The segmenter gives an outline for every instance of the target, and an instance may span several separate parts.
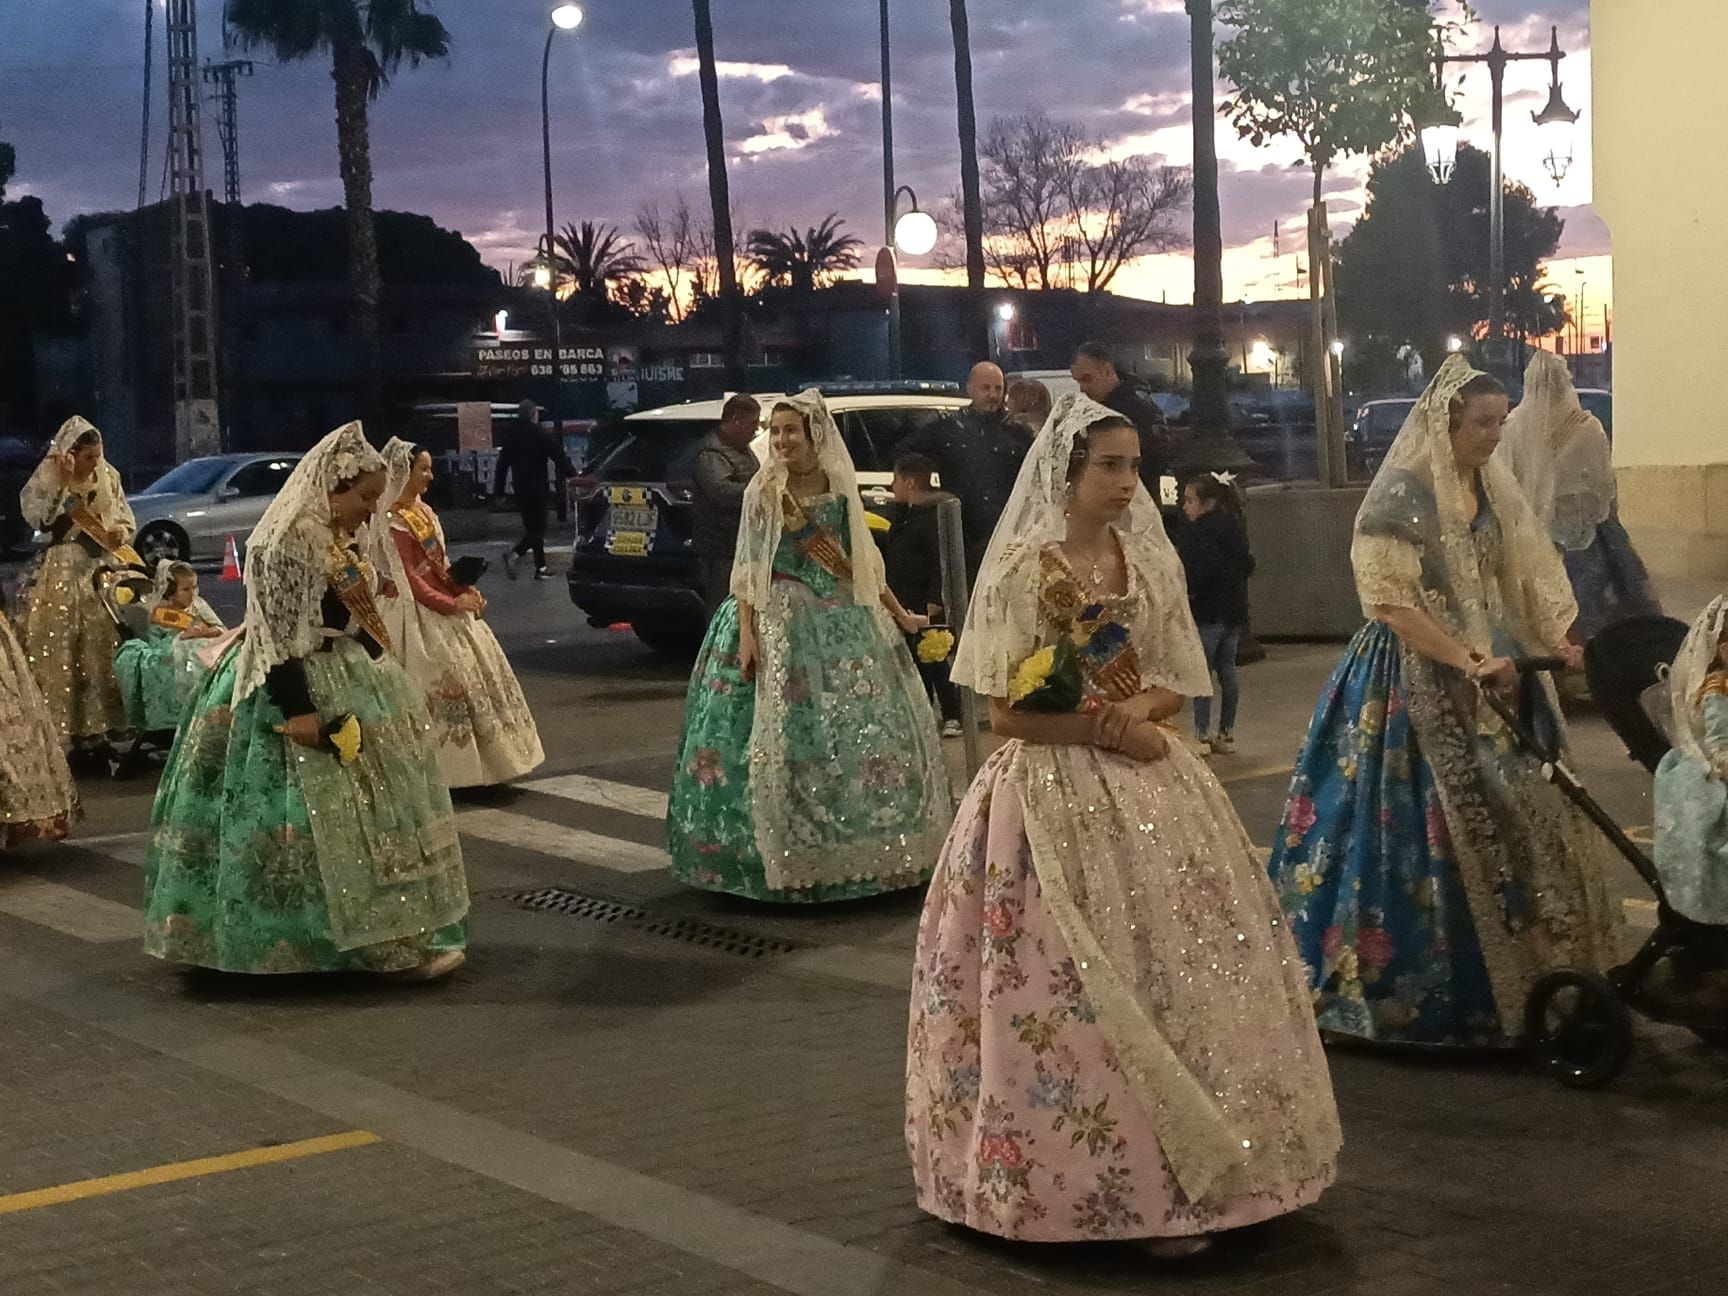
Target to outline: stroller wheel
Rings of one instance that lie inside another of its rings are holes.
[[[1621,1071],[1630,1054],[1632,1043],[1631,1013],[1609,980],[1595,973],[1566,969],[1543,976],[1532,989],[1525,1011],[1525,1044],[1536,1063],[1567,1088],[1590,1089],[1605,1086]]]

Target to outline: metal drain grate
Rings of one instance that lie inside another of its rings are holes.
[[[798,952],[804,946],[791,940],[742,931],[691,918],[654,917],[640,907],[560,888],[544,888],[502,893],[499,897],[529,911],[553,913],[631,928],[649,935],[663,936],[720,952],[753,958]]]

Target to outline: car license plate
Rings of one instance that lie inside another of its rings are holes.
[[[647,556],[648,534],[641,531],[611,531],[606,544],[608,552],[615,556]]]
[[[651,506],[623,506],[615,504],[609,509],[608,526],[614,532],[632,531],[652,533],[657,528],[657,510]]]

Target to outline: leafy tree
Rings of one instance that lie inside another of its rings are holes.
[[[1426,0],[1222,0],[1216,9],[1218,21],[1237,32],[1217,49],[1220,75],[1236,88],[1224,111],[1241,135],[1256,145],[1284,136],[1297,140],[1314,175],[1314,203],[1321,202],[1326,168],[1342,157],[1379,152],[1409,136],[1411,110],[1433,95],[1431,57],[1436,43],[1457,25],[1437,24]]]
[[[50,220],[39,197],[29,195],[9,202],[0,202],[0,428],[16,425],[26,431],[36,413],[36,342],[41,335],[72,327],[77,268],[68,260],[66,247],[54,239]],[[15,171],[16,159],[12,146],[0,141],[0,194]]]
[[[243,244],[248,248],[248,276],[254,282],[341,281],[347,278],[348,261],[344,240],[346,213],[339,208],[302,212],[262,203],[243,207]],[[472,286],[478,289],[496,288],[500,282],[497,272],[485,264],[478,251],[459,233],[442,228],[423,214],[385,210],[373,214],[382,284],[427,284]],[[234,211],[219,208],[222,219],[234,219]]]
[[[1486,319],[1490,254],[1488,213],[1492,179],[1491,158],[1484,150],[1461,145],[1450,183],[1436,186],[1429,178],[1419,145],[1377,162],[1369,175],[1367,208],[1337,250],[1339,315],[1346,329],[1362,342],[1375,337],[1393,347],[1416,345],[1430,373],[1444,357],[1447,336],[1471,336]],[[1520,183],[1506,185],[1505,218],[1507,328],[1518,335],[1543,337],[1564,327],[1565,311],[1537,289],[1544,274],[1543,263],[1558,247],[1565,223],[1552,208],[1539,207],[1532,191]]]
[[[767,286],[784,286],[805,294],[829,283],[841,273],[859,267],[862,240],[853,235],[841,233],[843,222],[837,213],[830,213],[819,225],[802,231],[792,228],[782,231],[763,229],[752,230],[747,241],[748,256]]]
[[[245,50],[267,50],[284,63],[328,57],[332,68],[340,172],[344,190],[350,279],[367,383],[367,416],[382,414],[383,373],[379,329],[380,274],[373,218],[369,107],[404,63],[416,67],[422,60],[445,58],[449,51],[449,32],[423,5],[423,0],[225,0],[224,21],[227,32]]]
[[[684,196],[680,192],[670,213],[662,213],[657,203],[646,203],[638,211],[634,224],[656,272],[663,281],[667,315],[673,321],[684,318],[686,298],[694,295],[700,278],[701,229]]]
[[[647,267],[630,240],[616,226],[585,220],[579,223],[567,223],[554,239],[556,254],[554,259],[560,297],[570,296],[593,301],[614,301],[616,291],[626,282],[643,274]]]

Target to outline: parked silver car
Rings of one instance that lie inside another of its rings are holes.
[[[164,558],[190,561],[221,560],[227,536],[232,535],[241,547],[301,458],[302,452],[230,454],[196,458],[183,462],[140,492],[128,497],[137,521],[136,549],[150,565]]]

